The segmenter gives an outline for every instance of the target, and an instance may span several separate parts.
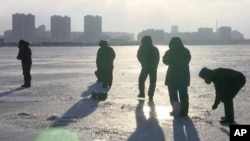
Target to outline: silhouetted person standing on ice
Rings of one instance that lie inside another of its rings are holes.
[[[159,52],[157,48],[153,45],[152,40],[150,36],[144,36],[141,41],[141,45],[138,50],[137,55],[137,57],[140,63],[142,68],[141,71],[139,78],[139,92],[140,90],[138,97],[144,98],[145,96],[145,91],[144,93],[145,85],[145,80],[149,74],[150,84],[148,92],[149,100],[152,101],[153,99],[155,89],[156,85],[157,75],[157,69],[159,62]]]
[[[169,94],[170,100],[172,107],[174,102],[180,102],[181,111],[180,116],[186,116],[188,115],[189,105],[188,86],[190,85],[190,78],[189,63],[191,59],[191,55],[189,51],[183,44],[180,38],[178,37],[173,37],[170,42],[169,45],[169,50],[167,50],[163,58],[163,63],[168,66],[168,68],[166,76],[165,83],[168,87]],[[172,115],[176,115],[176,112],[175,114],[173,110],[170,114]]]
[[[113,62],[115,58],[115,54],[114,50],[110,47],[108,46],[108,42],[103,40],[102,39],[99,43],[100,48],[98,49],[97,56],[96,60],[97,70],[95,73],[99,82],[103,82],[103,88],[111,87],[112,86],[113,74]]]
[[[222,117],[222,119],[220,122],[221,124],[234,123],[234,116],[233,99],[237,94],[241,88],[245,85],[246,80],[244,75],[240,72],[231,69],[223,68],[218,68],[213,70],[206,68],[202,68],[199,74],[200,77],[205,80],[206,83],[209,84],[212,82],[214,83],[216,97],[214,103],[212,107],[213,110],[217,109],[218,105],[219,105],[220,101],[224,103],[224,107],[225,117]]]
[[[22,65],[22,69],[24,77],[24,84],[20,86],[22,87],[25,88],[31,87],[31,76],[30,72],[32,63],[32,56],[31,58],[32,54],[31,49],[29,47],[29,42],[22,40],[19,41],[18,49],[19,47],[19,52],[17,58],[19,60],[21,60]]]

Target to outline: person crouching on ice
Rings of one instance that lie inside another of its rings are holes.
[[[221,100],[224,104],[225,117],[222,117],[220,123],[223,124],[230,124],[234,123],[234,116],[233,99],[237,94],[241,88],[245,85],[246,80],[244,75],[240,72],[231,69],[223,68],[219,68],[212,70],[209,69],[205,67],[206,68],[202,68],[199,74],[200,77],[205,80],[205,83],[210,84],[212,81],[214,84],[216,97],[214,103],[212,107],[213,110],[217,109],[218,106]]]
[[[108,42],[103,40],[102,39],[99,43],[100,48],[98,49],[97,56],[96,60],[97,70],[95,73],[98,82],[102,82],[103,84],[102,88],[111,88],[112,84],[113,76],[113,61],[115,58],[115,54],[114,50],[110,47],[108,46]]]

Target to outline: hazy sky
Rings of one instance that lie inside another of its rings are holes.
[[[163,29],[167,32],[170,32],[171,25],[179,25],[179,32],[191,32],[196,31],[200,27],[211,27],[215,30],[216,21],[218,22],[218,26],[231,26],[233,30],[237,30],[244,34],[246,38],[250,38],[250,15],[249,17],[250,0],[0,0],[0,35],[2,35],[5,30],[12,28],[12,14],[17,13],[22,13],[26,14],[30,13],[36,16],[36,28],[40,25],[46,25],[48,31],[50,28],[50,17],[54,15],[65,15],[71,17],[71,25],[72,31],[83,31],[83,17],[86,15],[98,15],[102,16],[103,27],[103,31],[124,31],[134,33],[137,35],[137,33],[143,30],[151,28],[159,29]]]

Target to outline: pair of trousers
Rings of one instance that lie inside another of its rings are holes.
[[[95,73],[96,76],[98,80],[99,81],[104,83],[104,85],[108,85],[110,88],[112,86],[113,76],[113,69],[108,70],[104,69],[98,69]]]
[[[234,121],[234,111],[233,98],[237,95],[240,90],[245,84],[246,80],[245,81],[245,77],[242,77],[241,81],[238,81],[237,85],[229,87],[231,88],[225,91],[220,93],[223,93],[223,97],[222,95],[221,100],[223,102],[224,106],[225,117],[227,120]]]
[[[149,97],[153,97],[154,95],[156,85],[157,75],[157,70],[155,69],[146,69],[142,68],[139,76],[139,87],[140,95],[145,95],[145,82],[147,78],[147,76],[149,76],[150,82],[149,88],[148,91],[148,95]]]
[[[28,65],[23,64],[22,67],[24,78],[25,83],[26,82],[30,82],[32,78],[31,77],[30,70],[31,72],[31,65],[32,64]]]
[[[233,99],[227,99],[223,101],[224,105],[225,118],[228,120],[233,121],[234,121],[234,112]]]
[[[181,113],[182,115],[186,115],[188,114],[189,106],[189,101],[188,90],[187,86],[178,86],[180,87],[172,86],[168,86],[168,88],[170,100],[171,105],[173,106],[173,102],[175,101],[179,101],[181,106]]]

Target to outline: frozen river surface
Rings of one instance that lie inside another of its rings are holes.
[[[190,65],[191,83],[189,88],[190,106],[189,118],[184,118],[174,119],[168,114],[171,110],[167,88],[164,83],[167,67],[160,61],[158,72],[157,86],[154,99],[154,103],[148,103],[148,98],[141,100],[137,100],[138,88],[138,78],[140,70],[140,65],[137,60],[136,55],[138,46],[133,46],[113,47],[116,53],[114,65],[114,72],[113,87],[109,90],[108,98],[104,101],[95,100],[91,98],[91,92],[96,79],[93,72],[96,70],[95,62],[96,54],[98,47],[32,47],[33,57],[33,63],[31,72],[32,76],[32,87],[27,89],[16,90],[23,82],[20,61],[15,59],[18,51],[18,48],[0,48],[0,137],[1,141],[55,141],[65,139],[73,141],[165,141],[223,141],[229,140],[229,127],[220,125],[219,123],[220,117],[224,115],[224,108],[221,103],[216,111],[210,111],[215,97],[213,85],[207,85],[198,77],[198,73],[201,68],[205,66],[212,69],[220,67],[232,68],[240,71],[245,74],[247,80],[246,84],[234,100],[235,116],[236,122],[240,124],[250,124],[250,114],[249,110],[250,106],[249,86],[250,70],[250,46],[246,45],[240,45],[238,46],[187,46],[191,53],[192,57]],[[161,59],[167,49],[167,46],[159,46]],[[145,84],[148,86],[148,79]]]

